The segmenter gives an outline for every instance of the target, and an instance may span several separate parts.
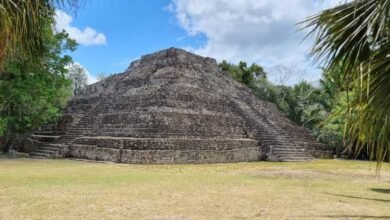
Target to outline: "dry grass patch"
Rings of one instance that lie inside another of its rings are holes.
[[[375,164],[366,162],[327,160],[298,163],[271,163],[267,162],[228,164],[188,165],[135,165],[94,163],[66,160],[38,160],[24,159],[14,160],[0,159],[0,219],[207,219],[310,219],[314,218],[331,219],[345,218],[350,219],[381,218],[390,218],[390,176],[386,164],[379,179],[375,172]]]

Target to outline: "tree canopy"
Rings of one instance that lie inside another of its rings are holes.
[[[44,40],[42,57],[40,58],[45,62],[36,62],[28,57],[16,56],[8,60],[5,66],[4,71],[0,76],[0,136],[5,137],[6,146],[12,143],[15,137],[38,127],[45,123],[49,122],[56,118],[60,109],[63,108],[71,93],[71,81],[68,79],[66,66],[71,62],[71,57],[62,53],[68,50],[74,50],[76,47],[76,42],[68,38],[68,34],[64,32],[58,33],[54,33],[52,27],[54,19],[46,19],[43,29],[43,33]]]
[[[305,27],[311,29],[310,35],[315,35],[315,41],[312,49],[312,53],[316,61],[322,64],[337,78],[342,79],[342,85],[347,94],[348,112],[346,131],[350,145],[357,153],[365,149],[369,150],[371,159],[376,159],[379,163],[390,158],[390,76],[389,72],[390,64],[389,30],[390,26],[390,0],[355,0],[324,11],[304,21]]]

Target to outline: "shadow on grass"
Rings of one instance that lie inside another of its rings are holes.
[[[376,188],[372,188],[369,190],[380,193],[390,194],[390,189]]]
[[[326,194],[336,196],[348,198],[358,199],[367,200],[381,202],[389,202],[390,204],[390,199],[382,199],[372,198],[368,198],[357,196],[353,196],[340,194],[324,193]]]

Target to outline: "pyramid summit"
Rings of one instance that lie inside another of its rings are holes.
[[[274,104],[257,99],[246,86],[237,82],[219,68],[215,59],[203,57],[181,49],[171,48],[148,55],[142,56],[140,60],[134,61],[125,72],[111,76],[104,80],[88,86],[84,93],[74,97],[64,110],[62,118],[53,126],[47,126],[30,137],[26,145],[33,156],[46,157],[68,157],[110,161],[125,163],[201,163],[234,162],[266,160],[279,161],[296,161],[312,159],[314,154],[325,153],[320,150],[321,146],[304,128],[296,125],[284,116]]]

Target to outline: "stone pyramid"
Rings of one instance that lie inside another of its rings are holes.
[[[199,56],[180,49],[170,48],[143,57],[139,60],[132,63],[124,73],[113,75],[104,80],[88,86],[84,93],[73,98],[66,108],[60,121],[54,126],[48,126],[32,135],[26,147],[33,157],[69,157],[111,161],[125,163],[203,163],[257,161],[262,159],[276,161],[297,161],[313,159],[313,152],[318,152],[320,146],[305,129],[296,125],[279,112],[274,104],[257,99],[246,86],[237,82],[220,69],[214,59]]]

